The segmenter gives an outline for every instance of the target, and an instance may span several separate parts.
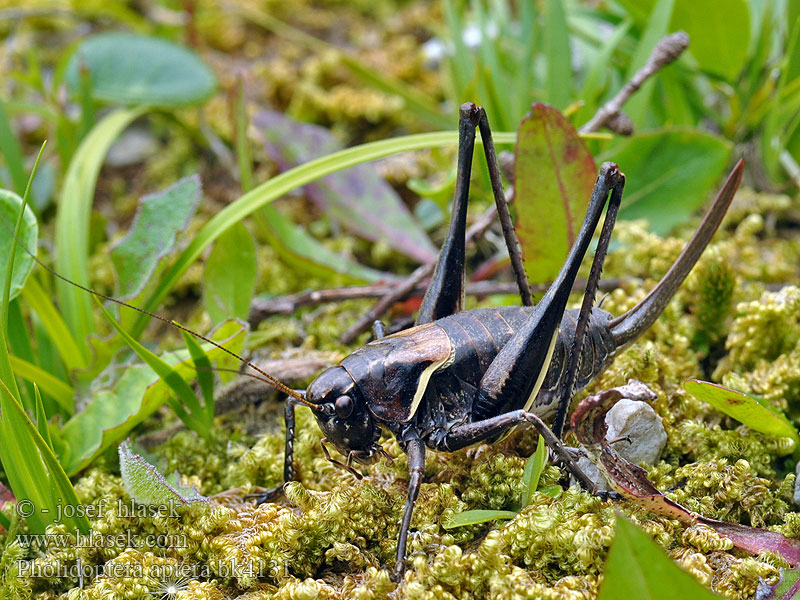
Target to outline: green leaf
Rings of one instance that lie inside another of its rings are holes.
[[[604,571],[604,578],[598,596],[598,600],[618,600],[622,598],[634,598],[638,600],[709,600],[721,598],[702,586],[694,578],[672,562],[655,543],[624,517],[618,516],[616,522],[616,533]]]
[[[746,0],[675,0],[670,27],[672,31],[683,30],[690,35],[691,42],[689,50],[703,70],[721,76],[731,83],[735,83],[745,64],[749,47],[751,29],[749,8]]]
[[[217,323],[232,317],[246,320],[249,314],[250,304],[255,284],[257,264],[255,243],[248,229],[240,222],[226,231],[217,241],[205,265],[203,284],[203,297],[205,306],[213,322]]]
[[[19,501],[26,500],[30,502],[31,514],[25,518],[34,533],[44,533],[47,525],[55,522],[59,514],[58,507],[63,505],[78,506],[79,502],[74,489],[50,447],[22,408],[18,398],[13,397],[9,388],[0,382],[3,388],[0,392],[0,410],[3,416],[0,426],[0,435],[3,440],[0,457],[13,492]],[[86,533],[91,528],[85,516],[63,516],[60,523],[67,526],[69,531],[76,530]]]
[[[674,226],[684,221],[704,202],[724,171],[731,154],[731,144],[723,138],[691,129],[676,128],[652,131],[636,135],[615,149],[611,158],[620,165],[626,175],[626,182],[620,215],[621,220],[647,219],[653,232],[663,236],[667,235]]]
[[[47,420],[41,395],[38,386],[34,384],[35,400],[35,404],[36,426],[41,436],[52,452],[53,449],[53,444],[49,432]]]
[[[254,215],[261,234],[265,236],[281,258],[294,268],[300,271],[323,278],[336,274],[343,275],[349,280],[356,283],[384,281],[394,277],[390,274],[367,267],[331,250],[319,242],[302,228],[271,206],[265,206]]]
[[[530,503],[530,499],[538,487],[540,477],[545,467],[547,458],[546,447],[543,437],[540,435],[535,453],[530,457],[526,463],[522,479],[523,489],[520,505],[524,509]]]
[[[532,284],[551,281],[559,271],[579,230],[593,187],[597,171],[591,155],[568,119],[552,107],[537,102],[520,125],[516,149],[515,172],[515,205],[517,213],[517,231],[525,261],[525,269]]]
[[[120,444],[118,451],[120,463],[120,470],[124,485],[130,496],[136,502],[147,505],[166,506],[173,504],[184,504],[200,502],[208,502],[207,498],[201,495],[195,486],[182,486],[170,481],[154,466],[147,461],[143,456],[132,451],[128,439]]]
[[[22,298],[25,302],[38,316],[41,323],[57,351],[59,356],[68,370],[83,369],[88,365],[83,356],[83,352],[75,340],[60,313],[35,277],[29,278],[22,292]]]
[[[142,290],[155,270],[160,260],[171,252],[175,245],[176,235],[187,227],[201,197],[201,185],[199,176],[195,175],[180,180],[162,191],[140,198],[135,219],[127,235],[112,248],[111,257],[119,282],[119,294],[121,298],[130,298],[135,296]]]
[[[134,427],[143,421],[169,400],[171,391],[168,385],[157,377],[147,365],[138,365],[126,369],[113,388],[96,393],[84,411],[72,417],[62,428],[63,438],[72,450],[72,456],[64,465],[68,473],[74,474],[87,466],[105,450],[124,439]],[[234,352],[240,353],[243,347],[247,326],[237,321],[228,321],[220,326],[210,337]],[[183,379],[189,379],[194,373],[194,363],[185,352],[171,353],[162,357]],[[210,360],[216,361],[219,367],[232,367],[239,363],[222,350],[203,343]]]
[[[684,385],[685,389],[696,398],[713,406],[717,409],[752,429],[762,433],[774,436],[792,438],[796,443],[800,443],[800,436],[792,424],[779,412],[762,400],[714,383],[690,379]]]
[[[70,59],[66,71],[67,82],[73,95],[80,91],[80,72],[87,69],[91,77],[91,96],[97,100],[126,105],[145,105],[169,108],[203,103],[215,92],[217,85],[215,76],[193,51],[163,39],[122,32],[113,32],[90,36],[83,41]]]
[[[89,223],[97,178],[106,155],[113,142],[130,123],[142,114],[144,109],[116,111],[108,115],[92,129],[75,152],[64,177],[55,223],[55,270],[63,276],[88,288]],[[91,302],[87,293],[59,279],[56,283],[60,309],[73,337],[78,340],[86,340],[94,330]],[[80,346],[82,361],[88,363],[88,348]]]
[[[10,257],[12,245],[16,247],[17,243],[12,234],[12,226],[16,222],[23,203],[22,198],[12,191],[0,189],[0,220],[7,231],[0,233],[0,257]],[[15,253],[10,292],[10,301],[19,295],[34,265],[34,259],[23,250],[19,249]],[[38,241],[38,225],[36,217],[30,207],[26,205],[18,238],[20,243],[30,252],[36,252]],[[0,281],[5,281],[8,267],[8,260],[0,259]]]
[[[644,27],[646,24],[655,4],[655,0],[617,0],[618,2],[628,13],[640,27]]]
[[[513,519],[518,513],[513,511],[495,510],[470,510],[455,514],[455,515],[441,525],[445,530],[471,525],[475,525],[498,519]]]

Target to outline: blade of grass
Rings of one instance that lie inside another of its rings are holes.
[[[67,417],[74,413],[74,398],[75,392],[73,388],[67,383],[38,366],[21,358],[12,355],[10,358],[11,366],[16,375],[30,382],[38,385],[43,391],[51,396],[65,412]]]
[[[560,109],[564,109],[569,103],[571,96],[572,75],[571,58],[571,51],[569,45],[569,36],[565,10],[561,0],[546,0],[545,5],[545,20],[544,35],[547,69],[547,76],[545,87],[547,102]]]
[[[540,435],[535,453],[527,460],[522,479],[523,489],[520,504],[521,508],[525,508],[530,503],[530,499],[538,487],[540,478],[546,464],[547,455],[546,454],[546,445],[542,436]]]
[[[419,134],[365,144],[340,151],[314,160],[279,174],[245,194],[218,213],[204,226],[197,233],[153,291],[143,306],[145,310],[153,311],[167,295],[179,278],[186,270],[219,235],[235,223],[290,191],[334,172],[356,165],[403,152],[457,144],[457,132],[434,132],[436,133]],[[131,330],[131,335],[138,338],[149,320],[146,315],[140,315]],[[495,144],[515,142],[516,133],[502,132],[493,135]]]
[[[52,452],[53,450],[53,446],[48,427],[47,420],[41,395],[38,386],[34,383],[36,426],[41,436]]]
[[[84,139],[70,162],[64,178],[55,225],[55,269],[62,275],[79,284],[88,287],[89,224],[97,177],[110,146],[128,125],[145,112],[146,108],[116,110],[94,126]],[[57,281],[56,286],[60,309],[74,338],[78,340],[85,340],[94,330],[90,300],[86,293],[63,281]],[[82,345],[79,349],[83,362],[89,363],[89,348]]]
[[[12,267],[17,247],[12,244],[10,253],[6,278],[0,303],[0,388],[0,439],[4,440],[0,447],[0,459],[13,492],[19,500],[29,500],[34,510],[26,520],[34,533],[44,533],[46,526],[58,517],[57,507],[60,502],[78,506],[78,500],[73,487],[50,448],[26,414],[21,404],[8,350],[7,327]],[[31,185],[46,145],[43,143],[25,188],[22,204],[13,235],[18,236]],[[63,518],[62,522],[69,527],[85,532],[89,530],[88,520],[84,517]]]
[[[6,111],[4,101],[0,100],[0,151],[5,161],[9,171],[14,191],[18,194],[22,194],[25,188],[27,179],[24,167],[24,159],[21,146],[14,133]]]
[[[34,353],[25,319],[22,312],[19,300],[20,299],[16,298],[11,301],[9,306],[8,339],[10,351],[12,356],[16,356],[26,361],[30,362],[34,362]],[[21,387],[21,399],[26,410],[32,411],[34,407],[34,396],[32,384],[28,383]]]
[[[475,77],[471,57],[472,52],[466,45],[463,38],[464,24],[462,16],[456,8],[452,0],[443,0],[443,10],[452,49],[445,50],[448,70],[450,74],[451,84],[448,88],[454,90],[456,97],[450,99],[458,104],[468,97],[472,97],[471,88]]]
[[[193,336],[182,330],[181,330],[186,346],[189,351],[195,366],[198,382],[204,401],[204,411],[206,424],[209,428],[213,422],[214,414],[214,377],[210,360],[200,345]]]
[[[442,527],[447,530],[459,527],[481,524],[489,521],[501,519],[513,519],[518,513],[513,511],[476,509],[462,512],[455,515],[442,524]]]
[[[11,244],[7,265],[6,277],[3,283],[3,291],[0,300],[0,379],[9,387],[9,394],[15,398],[19,398],[19,393],[9,359],[8,340],[8,320],[10,304],[10,294],[13,270],[16,254],[16,245]],[[13,239],[18,239],[23,220],[32,182],[41,159],[46,144],[46,140],[42,145],[38,154],[31,174],[26,184],[19,213],[17,217],[13,234]]]
[[[651,11],[646,28],[637,47],[626,74],[625,80],[630,81],[638,70],[645,65],[654,47],[667,33],[674,4],[674,0],[658,0]],[[637,130],[646,128],[647,124],[643,120],[649,106],[655,80],[651,77],[628,101],[625,106],[625,111],[633,122]]]
[[[83,370],[89,365],[82,352],[58,310],[49,298],[39,283],[34,277],[30,277],[22,291],[22,298],[26,303],[38,316],[51,341],[55,347],[61,359],[68,370]]]
[[[34,533],[44,533],[46,525],[55,522],[60,512],[56,509],[60,505],[79,506],[79,501],[72,485],[50,447],[25,412],[4,381],[0,380],[0,398],[5,398],[2,408],[3,419],[0,426],[4,442],[2,449],[2,462],[13,491],[18,500],[29,499],[34,512],[26,519]],[[88,520],[84,515],[70,516],[63,515],[60,523],[66,525],[68,529],[87,533],[90,528]]]

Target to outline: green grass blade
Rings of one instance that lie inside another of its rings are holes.
[[[470,89],[475,76],[474,63],[471,51],[464,42],[463,33],[465,28],[463,19],[455,5],[454,0],[443,0],[442,6],[449,37],[452,47],[446,54],[447,65],[451,80],[449,88],[453,91],[451,98],[457,105],[467,97],[471,97],[474,90]]]
[[[544,32],[547,67],[547,76],[545,87],[547,102],[561,110],[565,109],[570,102],[572,81],[571,54],[565,9],[561,0],[547,0],[545,4],[545,25]]]
[[[0,400],[3,419],[0,423],[0,430],[4,443],[1,449],[3,466],[18,500],[29,499],[35,512],[27,519],[34,533],[44,533],[46,525],[55,521],[58,515],[57,505],[79,506],[79,501],[72,485],[49,446],[6,385],[1,381]],[[72,517],[62,516],[60,523],[66,525],[68,529],[87,533],[90,528],[87,518],[81,515]]]
[[[130,123],[145,112],[145,107],[127,110],[118,110],[108,115],[93,128],[81,143],[71,160],[63,181],[55,225],[55,269],[62,275],[81,285],[88,287],[88,255],[90,215],[98,176],[106,155],[112,144]],[[88,294],[63,281],[57,281],[56,286],[60,308],[75,339],[84,340],[94,331],[91,304]],[[80,347],[81,355],[85,362],[89,361],[88,347]]]
[[[212,424],[214,416],[214,377],[210,360],[205,352],[193,336],[182,330],[181,330],[185,343],[194,363],[197,374],[197,379],[204,401],[204,407],[205,421],[208,426]]]
[[[15,244],[11,244],[7,264],[6,275],[0,300],[0,380],[9,390],[9,395],[19,399],[19,392],[10,362],[8,344],[8,321],[11,293],[11,286],[17,248]],[[27,182],[13,233],[13,239],[19,239],[20,232],[30,191],[31,185],[43,153],[46,143],[45,141],[41,147],[30,176]]]
[[[671,16],[673,11],[674,0],[658,0],[651,11],[647,26],[637,47],[624,80],[629,81],[640,67],[645,65],[653,49],[660,40],[667,34]],[[625,111],[631,118],[638,131],[648,126],[644,121],[644,117],[649,108],[654,82],[652,78],[643,84],[641,88],[631,98],[626,104]]]
[[[22,194],[25,190],[27,179],[24,167],[24,159],[21,146],[14,134],[6,111],[4,102],[0,99],[0,154],[2,154],[9,171],[14,190],[18,194]]]
[[[476,510],[471,510],[458,513],[441,525],[446,530],[464,526],[481,524],[489,521],[501,519],[512,519],[519,514],[513,511],[495,510],[487,510],[480,509]]]
[[[48,427],[47,420],[41,395],[38,387],[34,383],[36,426],[39,433],[52,452],[53,450],[53,446]]]
[[[78,370],[85,369],[88,365],[83,353],[58,310],[35,278],[30,277],[22,291],[22,297],[30,309],[35,311],[64,364],[68,370]]]
[[[530,503],[530,499],[538,487],[540,478],[546,464],[547,455],[546,450],[546,445],[542,436],[540,435],[535,453],[530,457],[526,463],[522,480],[523,488],[520,505],[523,509]]]
[[[21,309],[19,300],[16,298],[10,302],[9,310],[8,333],[7,331],[10,353],[11,357],[18,357],[29,362],[35,362],[34,353],[27,324]],[[20,388],[22,404],[28,412],[34,410],[34,394],[32,384],[28,383]]]
[[[213,241],[235,223],[262,207],[293,190],[334,172],[356,165],[403,152],[457,144],[457,132],[434,132],[436,133],[419,134],[365,144],[340,151],[314,160],[284,172],[253,189],[215,215],[194,237],[159,283],[143,306],[145,310],[153,311],[167,295],[179,278]],[[140,315],[131,330],[131,335],[138,337],[143,331],[148,319],[147,315]],[[493,135],[495,143],[515,143],[516,133],[502,132]]]
[[[10,356],[11,366],[16,375],[30,382],[37,384],[43,391],[51,396],[64,410],[67,416],[74,414],[74,389],[67,383],[36,365],[20,358],[14,355]]]
[[[626,36],[632,25],[632,20],[626,20],[621,25],[617,26],[596,54],[584,80],[580,94],[580,98],[584,101],[584,105],[579,111],[575,118],[574,122],[583,124],[588,121],[595,113],[600,104],[601,97],[606,85],[607,78],[606,74],[614,52]]]

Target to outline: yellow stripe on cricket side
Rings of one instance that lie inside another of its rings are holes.
[[[433,373],[441,368],[445,368],[449,366],[454,362],[456,353],[454,348],[451,343],[449,355],[447,357],[439,361],[434,362],[423,370],[420,376],[415,394],[412,400],[411,410],[409,414],[413,416],[416,412],[426,390]]]
[[[550,365],[554,351],[559,330],[558,328],[554,333],[543,365],[541,369],[534,387],[524,407],[524,410],[529,411],[531,408],[540,389]]]

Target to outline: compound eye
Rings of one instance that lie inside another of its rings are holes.
[[[351,397],[343,395],[338,397],[335,401],[335,410],[338,417],[344,419],[348,418],[352,414],[354,407],[354,403]]]

